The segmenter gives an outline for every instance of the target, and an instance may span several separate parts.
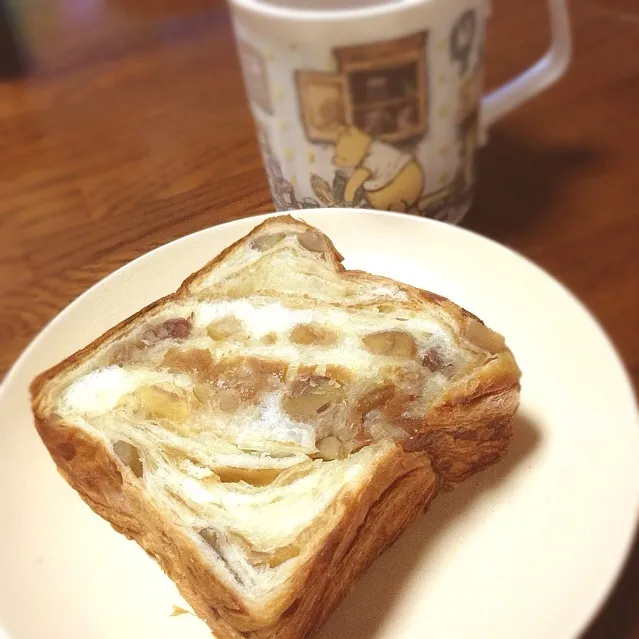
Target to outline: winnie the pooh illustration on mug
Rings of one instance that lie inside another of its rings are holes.
[[[354,126],[344,126],[339,132],[335,144],[335,151],[332,161],[335,167],[354,170],[345,184],[344,199],[347,205],[352,205],[359,190],[363,188],[363,195],[371,207],[376,209],[405,212],[415,206],[423,188],[423,168],[412,154],[401,150],[388,143],[375,139],[370,135]]]

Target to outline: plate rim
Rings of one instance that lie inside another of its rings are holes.
[[[46,339],[48,334],[73,308],[82,303],[85,296],[122,272],[135,267],[138,262],[157,252],[164,250],[167,246],[188,242],[192,237],[215,232],[219,229],[247,225],[252,228],[269,218],[281,215],[290,215],[303,221],[306,215],[316,217],[346,215],[359,217],[368,216],[388,217],[400,221],[420,224],[453,235],[461,234],[476,242],[483,243],[510,259],[517,259],[533,270],[549,284],[558,289],[581,313],[605,344],[624,381],[624,393],[627,397],[629,409],[634,412],[638,428],[636,439],[639,443],[639,402],[627,367],[618,349],[596,316],[583,301],[560,280],[528,257],[494,239],[467,228],[432,219],[398,213],[365,209],[331,208],[317,208],[301,212],[293,211],[262,213],[243,217],[213,225],[163,243],[156,247],[137,256],[101,278],[74,298],[41,328],[9,368],[0,383],[0,405],[4,402],[15,380],[19,380],[20,371],[24,364]],[[634,524],[628,529],[613,568],[612,563],[608,580],[602,580],[598,595],[590,608],[578,608],[585,611],[574,620],[574,637],[578,637],[587,629],[604,607],[618,583],[639,533],[639,476],[635,491]],[[2,622],[0,618],[0,635],[2,631]]]

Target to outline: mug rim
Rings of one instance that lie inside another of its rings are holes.
[[[389,14],[410,9],[421,4],[428,4],[433,0],[381,0],[370,6],[339,9],[309,9],[278,5],[267,0],[229,0],[230,5],[263,17],[284,20],[296,20],[306,22],[321,20],[332,22],[383,16]]]

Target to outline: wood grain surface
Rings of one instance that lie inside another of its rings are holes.
[[[17,21],[30,66],[24,78],[0,80],[0,378],[43,325],[87,288],[118,267],[153,248],[181,236],[221,222],[273,209],[249,112],[246,105],[226,7],[217,0],[47,0],[24,0]],[[478,203],[463,224],[510,246],[539,263],[572,289],[600,319],[621,353],[637,387],[639,378],[639,7],[636,0],[580,0],[572,3],[576,60],[561,83],[500,122],[492,131],[490,145],[481,153]],[[549,39],[543,0],[493,0],[487,55],[488,85],[493,86],[516,74],[542,53]],[[585,635],[585,639],[639,639],[639,544],[635,548],[612,597]]]

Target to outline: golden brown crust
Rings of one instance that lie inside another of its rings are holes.
[[[426,418],[406,443],[406,450],[423,450],[429,454],[434,468],[445,486],[457,483],[496,461],[505,453],[512,434],[512,418],[519,405],[519,372],[509,351],[505,351],[502,355],[486,364],[472,379],[455,387],[436,405],[429,410]]]
[[[309,576],[308,583],[314,584],[312,597],[300,598],[301,603],[290,608],[275,627],[248,634],[251,639],[267,639],[273,637],[288,639],[308,637],[319,628],[355,581],[378,556],[394,543],[406,526],[426,508],[437,494],[438,480],[429,463],[425,463],[397,478],[368,508],[365,518],[357,529],[351,525],[348,537],[344,537],[342,530],[336,530],[327,544],[325,556],[318,557],[315,572]],[[339,548],[341,552],[334,552],[334,548]]]
[[[107,331],[103,336],[32,381],[31,390],[36,428],[63,476],[95,512],[111,522],[115,529],[136,541],[156,559],[200,617],[206,621],[220,639],[263,638],[295,639],[308,636],[319,626],[360,573],[393,542],[409,522],[431,501],[441,486],[453,485],[498,459],[504,453],[512,433],[512,417],[519,401],[519,370],[507,348],[490,359],[476,374],[454,385],[424,419],[411,426],[411,434],[402,448],[396,445],[371,476],[365,490],[341,498],[347,516],[341,517],[325,542],[297,572],[268,613],[256,614],[207,564],[195,541],[165,516],[128,469],[110,451],[104,440],[47,412],[48,387],[58,377],[84,363],[105,342],[118,340],[145,318],[159,313],[163,307],[187,296],[230,252],[266,227],[284,222],[304,231],[313,227],[287,216],[268,219],[187,279],[175,293],[159,300]],[[440,296],[402,284],[400,288],[409,296],[409,304],[429,303],[444,308],[459,335],[470,321],[478,318]],[[326,258],[342,278],[381,285],[393,281],[355,271],[346,271],[333,244]]]

